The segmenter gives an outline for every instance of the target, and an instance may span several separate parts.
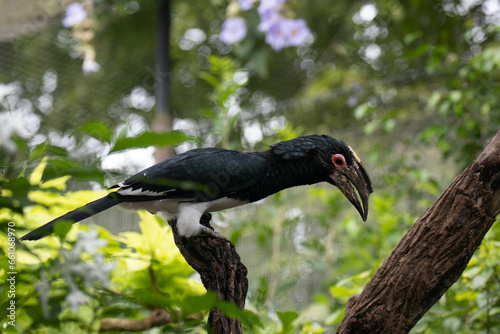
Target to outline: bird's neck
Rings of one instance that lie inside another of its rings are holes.
[[[248,190],[247,196],[250,201],[255,201],[266,197],[284,189],[296,186],[312,184],[324,181],[319,175],[312,162],[307,159],[285,160],[277,157],[267,150],[266,152],[258,152],[252,153],[260,156],[266,159],[268,163],[264,175],[252,188]]]

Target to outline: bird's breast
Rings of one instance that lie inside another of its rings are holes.
[[[211,212],[223,210],[243,205],[249,203],[249,201],[244,201],[233,198],[225,197],[223,197],[209,202],[207,202],[208,206],[206,212]]]

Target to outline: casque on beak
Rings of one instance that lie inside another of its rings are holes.
[[[353,165],[348,168],[337,169],[330,177],[334,185],[338,187],[340,190],[356,208],[364,221],[366,221],[369,207],[368,202],[369,195],[373,192],[372,184],[371,180],[359,158],[356,155]],[[362,204],[361,204],[355,190],[356,189],[361,199]]]

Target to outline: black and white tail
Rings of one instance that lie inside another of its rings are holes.
[[[120,203],[120,199],[113,193],[108,195],[65,214],[32,231],[22,237],[21,240],[37,240],[42,238],[52,233],[53,229],[55,223],[62,220],[69,220],[75,223],[87,218],[98,213],[116,205]]]

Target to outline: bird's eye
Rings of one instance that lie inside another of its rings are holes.
[[[336,154],[332,156],[332,161],[335,166],[335,167],[340,168],[345,168],[346,166],[346,162],[344,156],[340,154]]]

